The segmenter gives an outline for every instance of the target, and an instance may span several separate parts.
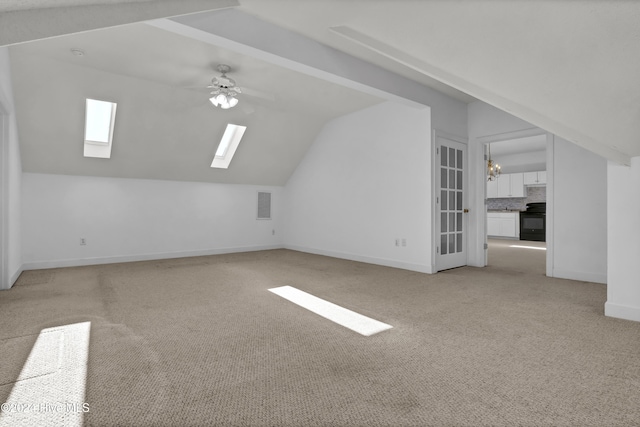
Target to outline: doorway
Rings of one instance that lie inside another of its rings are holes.
[[[503,135],[498,139],[484,141],[486,167],[484,172],[486,184],[485,188],[486,206],[485,213],[486,265],[517,271],[526,271],[533,273],[546,274],[547,246],[545,228],[547,193],[547,134],[539,130],[536,134],[514,135]],[[536,222],[544,225],[533,230],[529,229],[533,215]],[[494,168],[492,175],[489,171],[489,159]]]

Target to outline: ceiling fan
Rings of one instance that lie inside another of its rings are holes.
[[[210,102],[215,106],[224,109],[228,109],[237,105],[239,101],[236,96],[242,93],[241,88],[237,86],[235,81],[226,75],[231,69],[228,65],[224,64],[217,65],[217,69],[221,74],[221,76],[212,78],[210,85],[206,87],[212,90],[210,94],[211,95]]]
[[[247,114],[253,114],[256,106],[266,107],[272,110],[282,110],[276,98],[273,94],[243,86],[239,87],[234,79],[227,76],[232,70],[230,66],[225,64],[219,64],[215,68],[221,75],[212,77],[209,84],[184,86],[184,89],[201,91],[205,89],[209,92],[208,100],[211,104],[222,109],[230,109],[239,104],[241,110]]]

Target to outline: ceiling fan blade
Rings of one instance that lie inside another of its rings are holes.
[[[181,89],[190,90],[202,91],[206,91],[209,90],[209,91],[213,90],[211,86],[201,85],[197,85],[195,86],[182,86]]]
[[[242,95],[249,95],[247,96],[258,98],[265,101],[272,102],[276,102],[276,97],[272,94],[262,91],[242,86],[241,85]]]

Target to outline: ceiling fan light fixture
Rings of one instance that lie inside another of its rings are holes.
[[[220,64],[217,68],[218,71],[222,73],[220,77],[215,77],[211,80],[211,84],[208,88],[212,89],[210,101],[215,106],[224,109],[228,109],[237,105],[238,99],[234,97],[242,92],[241,89],[237,87],[234,80],[226,76],[226,73],[230,71],[230,67],[228,65]]]

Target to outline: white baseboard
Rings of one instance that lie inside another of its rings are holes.
[[[628,306],[607,302],[605,304],[605,316],[640,322],[640,307],[634,307]]]
[[[23,270],[32,270],[52,268],[71,267],[118,263],[178,258],[213,255],[232,253],[278,249],[283,249],[284,245],[260,245],[258,246],[232,247],[203,250],[142,254],[117,256],[98,257],[90,258],[41,261],[37,261],[25,263],[22,267]]]
[[[9,288],[11,288],[15,283],[20,275],[24,270],[24,265],[21,265],[17,270],[10,278],[9,284]]]
[[[285,244],[284,248],[301,252],[309,253],[360,262],[396,268],[430,274],[434,272],[431,265],[425,265],[410,263],[394,260],[359,255],[348,253],[312,248]]]
[[[23,271],[25,266],[21,265],[16,271],[9,276],[7,281],[5,282],[6,281],[0,279],[0,291],[2,290],[6,290],[11,289],[11,288],[15,283],[18,278]]]
[[[604,274],[585,272],[580,272],[558,269],[554,268],[552,277],[566,279],[598,283],[607,284],[607,276],[608,275]]]

